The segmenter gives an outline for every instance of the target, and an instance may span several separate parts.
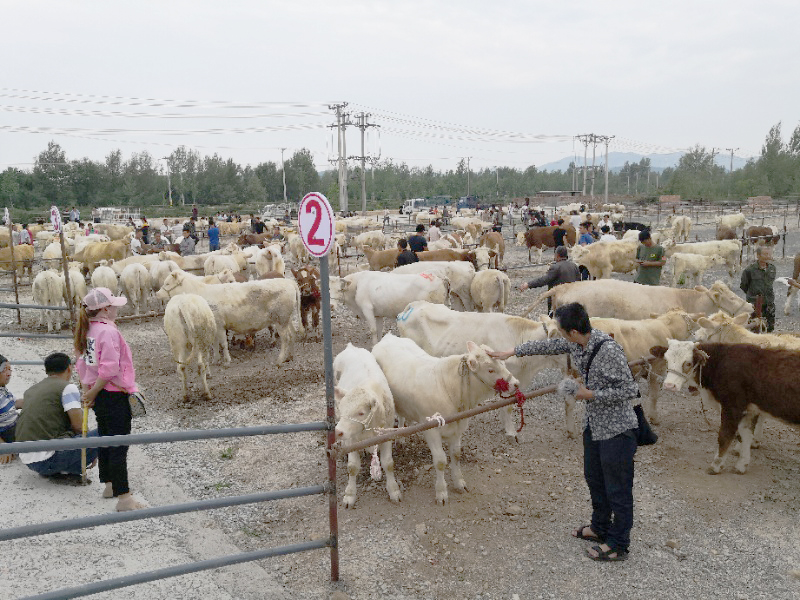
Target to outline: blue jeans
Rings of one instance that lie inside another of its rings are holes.
[[[220,246],[218,242],[216,244],[212,243],[209,244],[209,251],[218,251],[220,248]]]
[[[69,450],[58,451],[51,457],[45,460],[28,464],[27,467],[43,476],[50,476],[60,474],[81,474],[81,449]],[[86,455],[87,466],[97,458],[98,452],[98,448],[86,448]],[[87,437],[97,437],[100,435],[96,429],[88,432]],[[78,434],[72,437],[80,437]]]
[[[592,441],[589,426],[584,431],[584,474],[590,493],[593,510],[591,528],[610,548],[627,553],[630,542],[630,533],[633,523],[633,499],[634,457],[637,447],[635,432],[631,429],[607,440]]]

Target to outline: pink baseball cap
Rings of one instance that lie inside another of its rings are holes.
[[[115,297],[108,288],[100,287],[92,290],[84,297],[83,302],[87,309],[92,310],[97,310],[109,306],[122,306],[127,303],[127,299],[123,296]]]

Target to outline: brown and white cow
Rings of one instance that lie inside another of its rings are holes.
[[[536,262],[541,262],[544,248],[551,248],[555,246],[555,241],[553,236],[556,226],[548,226],[546,227],[534,227],[525,232],[525,242],[528,248],[529,254],[529,262],[531,259],[531,248],[535,247],[539,250]],[[575,244],[576,240],[576,229],[570,225],[565,225],[567,232],[565,238],[567,245],[571,246]]]
[[[751,344],[727,344],[669,340],[668,347],[658,346],[651,348],[652,355],[666,359],[668,370],[662,389],[669,391],[679,391],[684,385],[698,387],[703,400],[713,400],[721,405],[721,423],[718,436],[718,451],[709,469],[709,473],[718,474],[737,432],[741,438],[740,455],[735,467],[739,474],[745,473],[750,461],[750,450],[756,418],[761,411],[790,424],[800,425],[800,379],[796,376],[800,369],[800,352],[776,348],[764,348]]]
[[[292,268],[291,271],[300,289],[300,310],[303,325],[307,331],[312,327],[316,330],[319,325],[319,318],[321,307],[320,274],[317,267],[302,267],[298,268]]]

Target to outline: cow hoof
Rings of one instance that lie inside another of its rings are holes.
[[[444,497],[437,497],[435,501],[436,505],[439,506],[445,506],[447,503],[448,499],[447,495],[442,496]]]
[[[342,502],[344,508],[347,509],[351,509],[355,508],[355,504],[356,500],[355,497],[343,497]]]
[[[517,435],[506,434],[506,439],[511,443],[515,444],[519,444],[519,439]]]
[[[390,495],[390,501],[394,503],[399,503],[402,501],[402,497],[400,493],[395,494],[397,495]]]
[[[716,469],[715,467],[711,466],[707,468],[707,474],[712,475],[717,475],[721,473],[721,469]]]
[[[760,442],[755,440],[751,442],[751,449],[760,449]]]

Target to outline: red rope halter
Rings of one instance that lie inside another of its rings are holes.
[[[503,392],[507,392],[510,388],[509,384],[505,379],[497,378],[494,388],[500,397],[505,399],[513,397],[516,397],[516,403],[519,409],[520,417],[520,425],[516,432],[521,431],[525,424],[524,419],[523,405],[526,399],[526,397],[518,387],[513,395],[503,395]]]

